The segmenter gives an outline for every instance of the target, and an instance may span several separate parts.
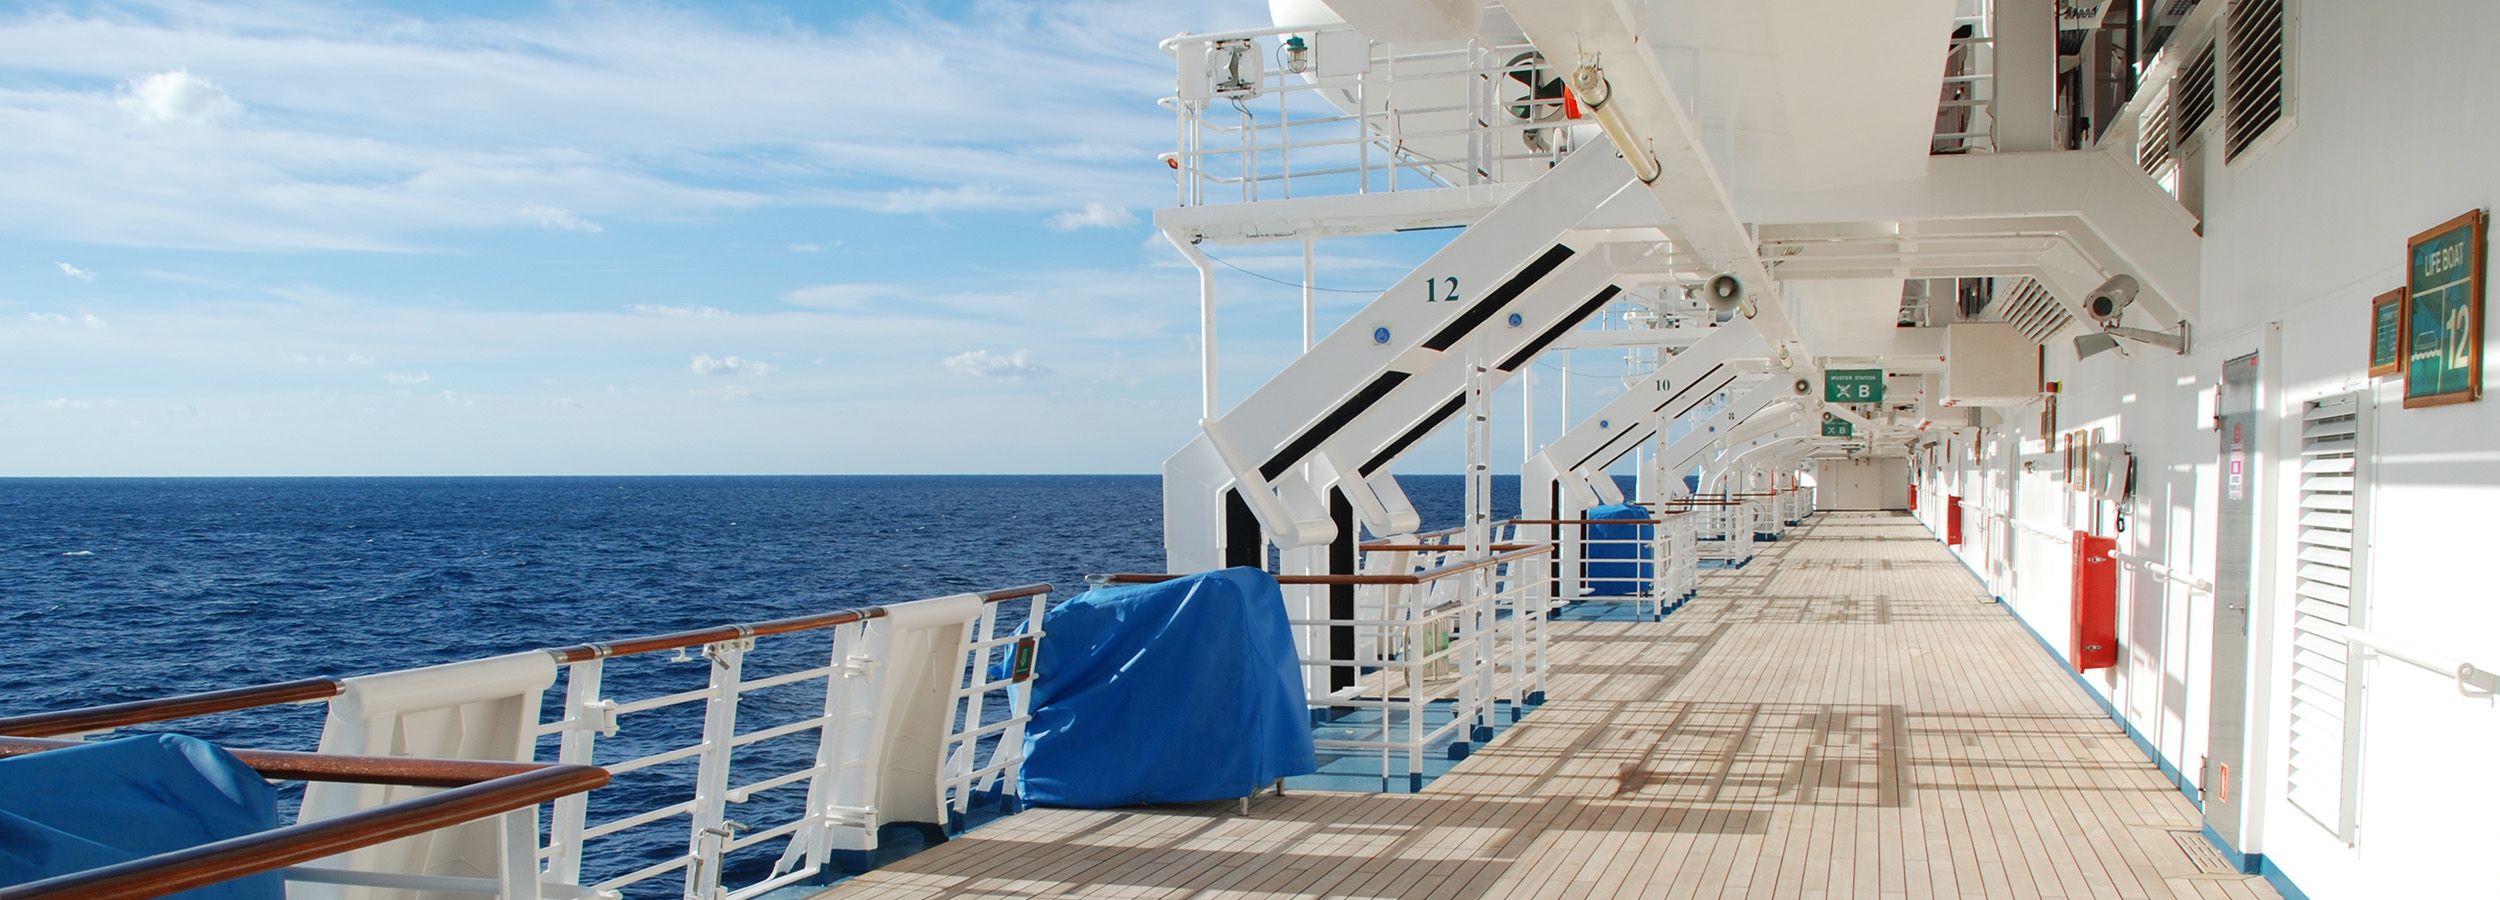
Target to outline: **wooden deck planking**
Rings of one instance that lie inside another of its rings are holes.
[[[2199,827],[2196,811],[1923,528],[1903,516],[1825,513],[1736,571],[1706,570],[1700,597],[1662,622],[1553,622],[1548,703],[1417,795],[1304,792],[1259,800],[1247,819],[1229,802],[1118,810],[1035,810],[1009,818],[824,892],[824,898],[1063,897],[1108,898],[1526,898],[1530,900],[1665,900],[1669,898],[2275,898],[2263,880],[2200,873],[2170,834]]]

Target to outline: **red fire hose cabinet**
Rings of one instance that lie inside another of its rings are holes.
[[[2077,672],[2113,667],[2117,662],[2117,601],[2118,561],[2114,558],[2116,539],[2076,531],[2073,538],[2072,624],[2068,657]]]

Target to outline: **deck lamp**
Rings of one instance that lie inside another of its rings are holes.
[[[1652,183],[1661,175],[1661,167],[1654,154],[1648,150],[1648,142],[1638,137],[1618,107],[1611,103],[1611,87],[1595,58],[1591,57],[1576,69],[1573,75],[1573,88],[1578,100],[1598,121],[1601,127],[1631,164],[1637,177],[1644,183]]]

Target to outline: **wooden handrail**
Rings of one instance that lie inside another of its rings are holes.
[[[1665,520],[1652,518],[1653,519],[1565,519],[1543,520],[1520,520],[1516,524],[1531,525],[1570,525],[1623,524],[1648,525],[1665,524]]]
[[[1381,543],[1361,545],[1360,549],[1369,552],[1433,552],[1466,550],[1463,544],[1393,544]],[[1523,544],[1495,544],[1488,548],[1495,552],[1503,552],[1528,548],[1537,545]]]
[[[729,625],[607,642],[583,644],[547,650],[561,665],[600,658],[616,657],[698,646],[749,637],[805,631],[852,623],[885,616],[885,607],[860,608],[747,624]],[[979,594],[984,603],[996,603],[1048,593],[1055,588],[1045,582]]]
[[[263,775],[274,779],[438,787],[458,787],[546,768],[550,764],[488,760],[366,756],[227,748],[227,752]],[[86,746],[84,742],[34,738],[0,737],[0,759],[59,749]]]
[[[38,738],[106,731],[126,726],[275,705],[322,700],[335,696],[342,688],[341,682],[328,678],[308,679],[44,713],[0,717],[0,735]]]
[[[343,756],[234,750],[236,757],[265,775],[294,779],[441,786],[446,790],[329,819],[303,823],[0,889],[0,900],[144,900],[269,871],[530,806],[608,784],[607,770],[587,765]],[[0,757],[78,746],[79,742],[0,738]]]
[[[334,697],[344,688],[340,681],[329,678],[310,679],[197,693],[78,709],[0,717],[0,735],[38,738],[106,731],[117,728],[290,703],[317,701]],[[752,636],[811,630],[884,616],[883,607],[868,607],[740,625],[730,625],[608,642],[546,649],[561,664],[696,646]],[[1040,583],[981,593],[984,603],[995,603],[1045,594],[1055,589],[1048,583]]]
[[[1280,585],[1416,585],[1438,580],[1476,569],[1549,553],[1551,546],[1539,544],[1481,559],[1464,561],[1406,575],[1272,575]],[[1111,584],[1148,584],[1165,582],[1188,576],[1181,574],[1157,573],[1119,573],[1094,577]]]

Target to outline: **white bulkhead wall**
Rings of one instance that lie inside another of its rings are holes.
[[[2500,72],[2481,62],[2500,27],[2500,6],[2417,0],[2348,5],[2291,0],[2287,27],[2290,93],[2286,118],[2235,161],[2222,160],[2219,110],[2203,136],[2187,145],[2203,180],[2203,308],[2189,356],[2137,343],[2078,363],[2066,334],[2050,340],[2046,378],[2064,383],[2056,430],[2099,429],[2137,455],[2137,497],[2127,506],[2121,550],[2210,580],[2221,473],[2211,398],[2226,358],[2262,352],[2260,512],[2251,640],[2251,806],[2243,844],[2312,898],[2491,896],[2496,874],[2487,852],[2500,844],[2500,771],[2488,748],[2500,745],[2500,706],[2437,674],[2385,657],[2366,665],[2356,842],[2350,845],[2283,799],[2294,505],[2299,403],[2364,387],[2370,297],[2403,286],[2406,238],[2500,199]],[[2372,457],[2363,461],[2373,502],[2364,587],[2371,631],[2483,666],[2500,666],[2500,601],[2488,540],[2500,483],[2500,400],[2403,410],[2400,377],[2379,379]],[[1963,556],[2050,646],[2064,650],[2069,622],[2066,534],[2077,528],[2114,534],[2117,509],[2065,489],[2057,448],[2041,445],[2039,405],[1983,418],[2000,439],[1997,457],[1974,461],[1966,437],[1937,446],[1918,515],[1942,532],[1941,495],[1956,489],[1999,511],[2011,503],[2024,528],[1966,514]],[[2121,577],[2121,665],[2083,678],[2187,781],[2197,781],[2207,738],[2211,598],[2130,567]]]

